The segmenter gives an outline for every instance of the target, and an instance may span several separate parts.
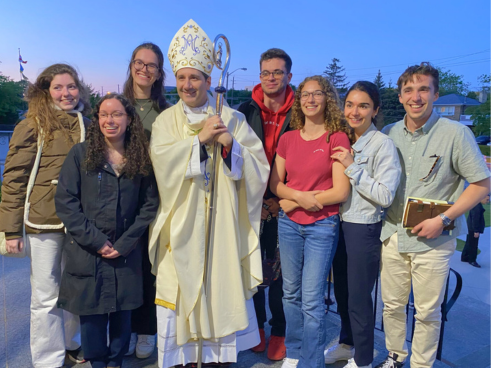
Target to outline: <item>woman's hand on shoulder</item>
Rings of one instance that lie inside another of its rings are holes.
[[[346,148],[341,146],[338,146],[332,149],[335,151],[331,156],[331,158],[338,161],[339,162],[346,168],[351,165],[354,161],[354,156],[353,158],[352,150],[351,152],[347,149]]]
[[[323,205],[316,199],[315,195],[324,192],[320,190],[314,191],[304,191],[306,192],[298,191],[295,192],[295,202],[301,207],[308,211],[315,212],[319,211],[323,209]]]

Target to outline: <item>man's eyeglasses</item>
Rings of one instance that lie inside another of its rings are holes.
[[[283,70],[281,70],[277,69],[272,72],[265,70],[260,73],[260,78],[265,79],[270,78],[268,77],[272,74],[273,75],[275,79],[281,79],[285,73]]]
[[[308,91],[301,92],[301,100],[307,100],[312,94],[315,100],[319,100],[323,98],[325,96],[325,92],[321,90],[317,90],[312,92],[306,92]]]
[[[142,60],[136,59],[132,61],[133,64],[135,69],[138,71],[142,70],[145,66],[146,67],[148,72],[152,73],[156,73],[154,72],[158,71],[158,65],[151,63],[146,64],[141,61]]]
[[[104,113],[101,113],[97,116],[99,116],[99,120],[106,120],[110,116],[112,117],[114,121],[120,120],[124,117],[122,116],[126,116],[127,114],[120,112],[116,111],[111,114]]]

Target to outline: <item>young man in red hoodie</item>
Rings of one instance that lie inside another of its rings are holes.
[[[294,92],[290,86],[292,61],[288,54],[281,49],[273,48],[263,53],[260,58],[260,83],[253,88],[252,100],[242,103],[237,110],[244,114],[249,124],[262,141],[269,163],[272,168],[279,139],[284,132],[288,131],[291,118],[291,110],[294,100]],[[286,355],[286,349],[284,343],[286,325],[282,302],[283,295],[281,274],[274,273],[269,285],[269,302],[272,318],[269,322],[271,329],[267,356],[271,360],[282,360]],[[278,225],[277,218],[279,209],[278,198],[271,193],[269,186],[263,198],[261,248],[263,258],[275,259],[277,249],[277,239]],[[254,303],[262,342],[251,350],[255,352],[263,352],[266,348],[264,325],[266,321],[265,296],[264,288],[260,288],[254,296]]]

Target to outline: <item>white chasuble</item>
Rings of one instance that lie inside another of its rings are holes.
[[[246,329],[249,323],[246,305],[246,300],[251,298],[262,281],[262,269],[259,242],[259,229],[262,200],[269,177],[269,166],[262,143],[247,123],[243,114],[224,106],[222,113],[222,120],[240,147],[243,159],[241,180],[233,180],[224,174],[222,156],[217,157],[216,203],[209,256],[209,280],[205,297],[203,283],[203,275],[205,264],[205,222],[208,210],[206,187],[208,179],[208,162],[206,173],[189,179],[185,178],[195,136],[205,122],[190,124],[183,110],[183,104],[180,100],[176,105],[163,111],[152,125],[151,156],[160,195],[160,207],[156,219],[150,229],[149,254],[153,272],[157,277],[157,304],[175,311],[177,344],[181,345],[199,338],[218,339]],[[215,114],[215,101],[210,98],[207,112],[210,117]],[[209,161],[216,159],[210,156]]]

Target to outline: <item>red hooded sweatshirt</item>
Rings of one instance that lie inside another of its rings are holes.
[[[264,148],[270,165],[271,165],[276,152],[279,136],[286,118],[288,112],[292,106],[294,101],[294,93],[291,87],[287,86],[284,105],[276,112],[273,111],[266,107],[264,103],[264,93],[260,83],[253,88],[252,98],[259,106],[261,110],[261,116],[263,125],[264,137]]]

